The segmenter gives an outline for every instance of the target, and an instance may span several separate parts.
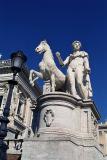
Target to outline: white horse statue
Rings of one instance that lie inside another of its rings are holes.
[[[51,87],[51,91],[54,92],[56,90],[63,88],[63,87],[65,83],[65,76],[57,67],[55,63],[53,55],[49,45],[48,45],[46,41],[42,41],[37,47],[35,50],[37,53],[42,54],[43,54],[43,58],[41,62],[39,64],[40,72],[38,72],[34,70],[30,70],[30,75],[29,77],[30,83],[34,84],[34,81],[39,78],[40,78],[46,81],[50,80]],[[33,79],[32,77],[33,77],[34,74],[37,77]]]

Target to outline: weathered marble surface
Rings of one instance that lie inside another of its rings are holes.
[[[51,141],[48,137],[48,140],[40,140],[39,137],[37,141],[37,138],[35,141],[34,139],[27,141],[25,141],[23,145],[23,149],[22,160],[72,160],[77,160],[81,159],[82,160],[103,160],[103,156],[101,152],[96,148],[93,146],[86,146],[78,145],[71,141],[66,139],[66,140],[59,138],[59,140],[54,138]],[[82,143],[82,138],[81,141]]]
[[[38,98],[37,103],[38,112],[40,120],[38,124],[38,132],[36,132],[34,137],[27,139],[24,140],[23,145],[22,160],[72,160],[79,160],[81,157],[81,160],[104,160],[103,157],[100,146],[99,146],[97,141],[98,139],[97,131],[97,127],[95,125],[96,134],[93,133],[94,122],[95,121],[96,121],[96,123],[99,118],[99,114],[96,108],[96,107],[92,101],[85,101],[79,100],[73,97],[69,94],[60,92],[56,92],[52,93],[43,95]],[[93,122],[92,114],[94,116],[94,120]]]
[[[30,70],[30,74],[29,79],[31,84],[34,85],[34,81],[38,79],[39,78],[43,79],[46,82],[43,88],[43,93],[58,91],[64,91],[71,94],[72,95],[77,98],[86,99],[84,100],[91,99],[92,95],[92,91],[90,79],[90,70],[88,57],[88,53],[87,53],[84,51],[80,51],[81,47],[81,43],[79,41],[75,41],[72,43],[73,49],[73,53],[71,54],[63,61],[61,57],[59,52],[56,53],[56,55],[58,59],[61,66],[65,66],[66,65],[68,66],[67,71],[67,75],[65,76],[58,68],[55,63],[53,54],[50,48],[50,47],[46,41],[41,41],[39,45],[36,47],[35,51],[39,54],[43,54],[43,57],[40,63],[39,64],[39,72],[34,70]]]
[[[51,50],[50,47],[46,41],[42,41],[36,48],[35,51],[39,54],[43,54],[43,57],[40,63],[39,64],[39,70],[40,70],[39,72],[34,70],[31,70],[30,73],[29,79],[31,84],[34,84],[34,81],[39,78],[44,79],[42,80],[46,81],[50,80],[50,91],[53,92],[56,90],[61,89],[65,83],[65,76],[58,68],[55,63],[53,55]],[[35,75],[35,79],[34,77]]]
[[[64,66],[66,65],[68,66],[67,71],[67,83],[66,87],[69,93],[75,97],[77,98],[79,97],[86,100],[91,98],[92,96],[92,91],[90,79],[89,74],[90,74],[90,70],[88,57],[88,53],[87,53],[84,51],[80,51],[81,47],[81,43],[78,41],[74,41],[72,44],[73,49],[73,53],[71,54],[63,61],[61,57],[59,52],[56,53],[57,56],[59,61],[60,65]]]

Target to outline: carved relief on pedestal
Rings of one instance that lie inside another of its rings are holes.
[[[46,127],[50,127],[53,121],[55,116],[54,115],[53,111],[51,109],[47,109],[44,115],[44,122],[46,123]]]
[[[88,133],[89,129],[88,120],[88,113],[89,115],[88,111],[85,111],[84,109],[83,116],[83,131],[84,133]]]
[[[95,118],[93,114],[91,114],[91,123],[92,133],[94,137],[97,137],[97,128],[98,124],[96,119]]]
[[[98,124],[96,120],[94,120],[94,128],[93,133],[94,137],[97,137],[97,134]]]

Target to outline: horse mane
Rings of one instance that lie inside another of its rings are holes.
[[[45,42],[45,43],[48,47],[50,51],[52,59],[54,60],[54,57],[51,49],[49,44],[48,44],[46,40],[42,41]]]

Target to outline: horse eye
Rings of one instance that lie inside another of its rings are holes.
[[[44,40],[42,43],[43,44],[45,44]]]

